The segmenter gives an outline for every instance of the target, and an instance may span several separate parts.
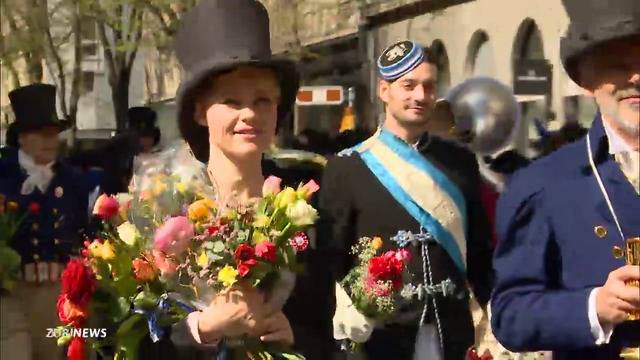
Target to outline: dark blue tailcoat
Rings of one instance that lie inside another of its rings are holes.
[[[616,328],[610,344],[596,347],[588,319],[588,297],[591,290],[604,284],[610,272],[624,265],[624,259],[616,259],[611,251],[614,246],[625,247],[589,164],[585,137],[536,162],[516,174],[498,204],[497,227],[499,242],[495,254],[496,285],[492,298],[492,324],[495,335],[507,348],[514,350],[554,350],[554,359],[617,359],[623,345],[640,341],[640,322],[626,322]],[[640,236],[640,198],[608,150],[608,142],[600,116],[596,116],[589,135],[596,165],[618,216],[625,238]],[[596,226],[603,226],[607,231],[605,237],[599,237],[594,231]]]

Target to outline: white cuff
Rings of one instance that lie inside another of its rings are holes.
[[[194,341],[198,344],[205,346],[210,346],[214,347],[218,345],[219,339],[213,342],[207,343],[203,343],[200,337],[198,324],[201,313],[200,311],[195,311],[190,313],[189,313],[186,319],[187,326],[192,337]]]
[[[608,325],[602,326],[599,321],[597,313],[596,302],[596,297],[598,292],[600,288],[595,288],[589,293],[588,304],[588,316],[590,325],[590,329],[593,336],[595,340],[595,345],[599,345],[608,344],[612,335],[614,326]]]

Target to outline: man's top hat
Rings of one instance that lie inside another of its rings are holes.
[[[53,85],[37,83],[21,87],[9,92],[8,96],[15,116],[15,126],[14,131],[17,133],[27,130],[33,130],[51,126],[57,127],[61,131],[69,127],[70,123],[67,121],[58,119],[56,109],[56,89]]]
[[[608,42],[633,36],[637,40],[640,35],[640,0],[562,0],[570,19],[570,24],[566,34],[562,37],[560,47],[562,62],[568,74],[576,83],[580,84],[577,72],[578,60],[595,48]]]
[[[217,73],[243,65],[252,65],[272,68],[277,75],[280,83],[281,99],[278,110],[279,119],[286,117],[291,110],[299,85],[299,76],[293,61],[273,58],[270,46],[269,20],[268,13],[262,4],[255,0],[203,0],[188,13],[183,16],[176,38],[176,55],[184,71],[177,98],[179,127],[183,136],[190,146],[195,156],[201,161],[207,161],[209,154],[208,131],[194,121],[195,104],[194,93],[202,81]]]
[[[136,131],[141,135],[145,135],[154,137],[154,145],[158,143],[160,139],[160,129],[156,125],[157,115],[155,111],[148,107],[141,106],[139,107],[132,107],[128,109],[127,118],[129,128]]]

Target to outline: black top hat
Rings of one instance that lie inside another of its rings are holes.
[[[286,117],[291,110],[299,85],[299,77],[294,63],[290,60],[276,59],[272,56],[270,45],[269,18],[265,7],[256,0],[203,0],[188,13],[183,16],[182,23],[176,37],[176,55],[184,71],[177,98],[179,127],[182,135],[189,144],[195,156],[201,161],[207,161],[209,154],[208,131],[196,122],[194,118],[195,105],[194,92],[202,81],[219,72],[230,70],[240,65],[254,65],[272,68],[278,76],[281,92],[281,102],[278,109],[279,119]]]
[[[562,61],[567,73],[576,83],[580,83],[577,72],[577,65],[580,58],[597,47],[611,41],[632,37],[636,39],[640,36],[640,0],[562,0],[570,19],[570,24],[566,34],[561,40],[560,48]]]
[[[145,129],[150,129],[156,127],[156,123],[157,115],[155,111],[148,107],[139,106],[141,107],[133,107],[129,108],[127,113],[127,117],[129,128],[134,129],[140,130]]]
[[[68,121],[58,119],[56,109],[56,89],[53,85],[37,83],[15,89],[8,94],[15,117],[15,126],[14,131],[17,133],[27,130],[32,130],[50,126],[56,127],[61,131],[71,126]]]
[[[139,134],[143,136],[150,136],[154,138],[154,146],[159,143],[161,134],[160,130],[156,125],[157,115],[155,111],[148,107],[141,106],[139,107],[132,107],[128,109],[127,117],[129,128],[136,131]]]

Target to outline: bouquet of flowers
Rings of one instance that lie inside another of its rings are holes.
[[[411,261],[411,253],[406,249],[390,250],[379,254],[383,241],[380,237],[369,238],[365,237],[359,240],[352,250],[353,254],[357,256],[357,264],[345,277],[336,288],[336,313],[334,317],[334,337],[339,340],[350,340],[351,350],[355,350],[358,343],[365,343],[372,333],[375,323],[384,321],[394,314],[398,301],[407,295],[403,293],[404,286],[411,280],[411,275],[407,268],[407,264]]]
[[[29,205],[27,213],[21,215],[19,212],[19,207],[17,203],[12,201],[7,201],[6,196],[0,193],[0,288],[9,291],[13,288],[20,269],[21,259],[18,253],[10,247],[9,243],[17,231],[20,225],[28,213],[36,213],[40,211],[39,203],[33,202]]]
[[[113,197],[102,195],[96,202],[94,214],[103,219],[104,229],[99,239],[85,242],[83,257],[67,267],[63,276],[63,290],[58,303],[58,311],[64,328],[69,329],[85,321],[103,321],[113,330],[103,339],[91,342],[95,350],[112,347],[116,358],[136,359],[140,341],[149,335],[154,342],[163,337],[163,329],[179,321],[192,311],[207,306],[216,294],[242,282],[267,292],[278,305],[283,306],[293,286],[290,275],[300,268],[296,261],[297,252],[306,250],[309,240],[304,230],[315,222],[318,212],[306,202],[319,187],[312,181],[297,188],[280,188],[280,179],[270,176],[263,185],[263,197],[249,204],[219,206],[203,184],[181,182],[176,176],[158,175],[131,193]],[[299,355],[267,346],[254,339],[247,339],[238,347],[250,356],[269,358],[275,353],[293,359],[303,358]],[[95,286],[84,286],[83,297],[71,296],[64,285],[64,280],[79,278],[68,273],[82,265],[85,279],[95,279]],[[60,345],[79,339],[67,336],[58,338]],[[69,359],[84,350],[72,353],[73,342],[68,351]],[[107,318],[90,317],[90,311]]]

